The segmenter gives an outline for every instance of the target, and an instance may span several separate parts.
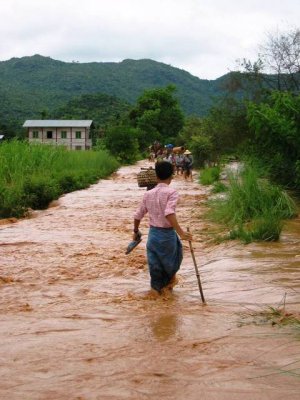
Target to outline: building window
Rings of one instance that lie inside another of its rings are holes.
[[[76,139],[81,139],[81,131],[76,131],[75,133],[76,137],[75,135]]]
[[[86,150],[90,150],[91,147],[87,145],[86,148]]]
[[[65,131],[61,131],[61,139],[66,139],[67,137],[67,132]]]
[[[52,139],[53,137],[53,132],[51,131],[47,131],[47,139]]]
[[[75,150],[81,150],[82,148],[82,146],[75,146]]]
[[[32,138],[36,139],[39,138],[39,131],[33,131],[32,134]]]

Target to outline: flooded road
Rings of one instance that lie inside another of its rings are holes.
[[[241,245],[235,242],[214,244],[209,224],[201,219],[208,190],[195,183],[185,183],[181,177],[176,177],[172,184],[181,194],[177,212],[182,227],[190,227],[195,239],[193,244],[207,304],[202,305],[188,243],[184,243],[184,258],[179,275],[179,283],[168,297],[152,298],[149,293],[149,278],[145,255],[145,248],[148,232],[146,219],[142,222],[143,242],[129,255],[125,256],[125,250],[131,238],[133,214],[146,189],[137,188],[136,175],[141,166],[147,166],[149,162],[140,162],[136,165],[122,168],[108,180],[102,180],[88,189],[68,194],[47,210],[33,213],[32,218],[16,222],[3,221],[0,225],[0,378],[0,398],[10,400],[110,400],[171,399],[175,400],[262,399],[299,399],[300,387],[300,341],[290,328],[258,323],[251,315],[270,306],[277,307],[285,298],[287,310],[300,312],[300,218],[288,223],[279,243]]]

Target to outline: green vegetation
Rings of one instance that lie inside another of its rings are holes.
[[[206,168],[200,171],[200,175],[199,179],[201,184],[204,185],[210,185],[214,183],[219,180],[220,172],[220,167],[218,166],[214,166],[216,167],[212,167]]]
[[[88,151],[84,152],[69,151],[61,147],[57,147],[42,145],[30,145],[29,143],[20,141],[12,141],[8,142],[3,142],[0,146],[0,162],[1,166],[0,175],[0,218],[24,216],[29,208],[36,209],[43,209],[47,207],[52,200],[56,199],[64,193],[88,187],[92,183],[111,174],[118,166],[118,162],[105,151]]]
[[[211,210],[209,213],[210,218],[215,221],[227,225],[230,230],[229,238],[234,239],[238,238],[247,243],[258,240],[269,241],[274,241],[278,240],[282,229],[282,220],[294,217],[296,214],[296,207],[293,201],[282,189],[266,180],[261,178],[255,167],[248,165],[243,170],[241,174],[231,175],[229,179],[228,191],[225,198],[218,198],[210,202]]]
[[[217,181],[213,183],[212,192],[213,193],[215,194],[220,193],[226,192],[228,189],[226,185],[223,182]]]

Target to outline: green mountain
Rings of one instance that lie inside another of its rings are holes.
[[[163,87],[169,84],[176,85],[179,103],[186,114],[205,115],[212,103],[213,97],[218,96],[225,91],[219,81],[202,80],[183,70],[158,62],[149,59],[135,60],[125,60],[119,63],[108,62],[104,63],[93,62],[89,63],[68,63],[37,55],[29,57],[15,58],[0,62],[0,131],[13,126],[17,131],[25,119],[39,119],[43,113],[53,114],[55,110],[64,107],[69,100],[82,95],[104,94],[117,97],[127,103],[133,104],[146,88]]]

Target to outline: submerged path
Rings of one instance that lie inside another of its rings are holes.
[[[148,162],[139,162],[136,166],[123,167],[109,179],[100,181],[88,189],[65,195],[48,210],[33,213],[32,218],[16,222],[0,221],[0,398],[10,400],[110,400],[170,399],[174,400],[299,399],[300,387],[300,341],[290,328],[261,324],[254,314],[270,306],[277,307],[285,297],[287,308],[292,312],[300,309],[300,219],[289,222],[279,243],[242,245],[235,242],[213,244],[208,223],[200,219],[208,191],[196,183],[185,183],[182,178],[177,176],[171,184],[179,191],[178,218],[183,227],[189,226],[194,236],[194,247],[208,306],[201,304],[193,263],[187,243],[184,244],[184,259],[179,275],[179,284],[168,298],[153,299],[149,293],[149,279],[145,255],[145,247],[148,229],[146,220],[142,222],[143,242],[127,257],[124,252],[132,234],[132,216],[145,190],[137,187],[136,174]]]

